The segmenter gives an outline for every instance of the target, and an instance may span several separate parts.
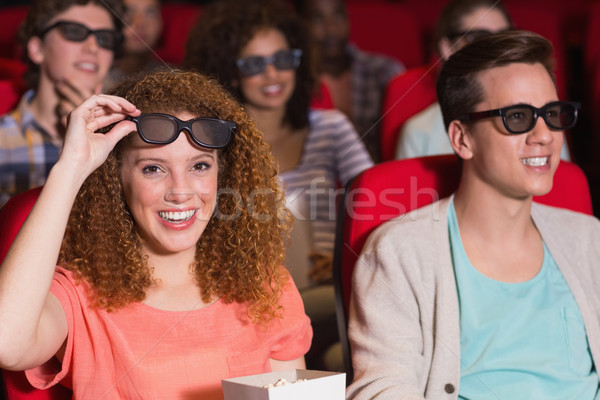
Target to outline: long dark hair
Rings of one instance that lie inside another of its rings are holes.
[[[183,64],[185,68],[193,69],[215,78],[240,101],[244,103],[244,98],[238,84],[241,77],[235,62],[242,50],[259,30],[272,28],[278,30],[284,35],[290,47],[302,50],[302,60],[296,71],[295,89],[286,106],[285,121],[297,130],[308,126],[308,112],[315,85],[315,77],[311,53],[305,28],[294,10],[281,1],[277,0],[250,1],[244,0],[225,0],[215,2],[207,6],[189,35],[186,47],[186,54]]]

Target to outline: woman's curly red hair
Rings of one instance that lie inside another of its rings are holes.
[[[284,242],[291,228],[291,218],[284,206],[283,192],[278,184],[276,163],[260,132],[241,106],[215,81],[197,73],[180,71],[162,71],[136,79],[131,79],[115,87],[113,94],[126,98],[144,113],[159,112],[174,114],[186,112],[202,117],[216,117],[237,123],[236,132],[230,144],[218,152],[219,167],[217,208],[197,244],[195,275],[204,302],[218,297],[227,302],[249,302],[249,316],[256,321],[277,316],[280,311],[278,303],[282,287],[290,277],[280,268],[284,257]],[[72,210],[60,254],[59,263],[76,272],[91,285],[93,298],[97,306],[110,310],[145,299],[145,291],[153,282],[151,265],[141,251],[142,238],[138,234],[135,223],[125,201],[120,175],[120,153],[129,140],[124,139],[113,150],[104,164],[87,179],[79,193]]]

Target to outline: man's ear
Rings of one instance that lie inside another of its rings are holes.
[[[469,159],[473,157],[472,148],[471,137],[467,132],[466,125],[458,120],[453,120],[450,124],[448,128],[448,133],[450,142],[454,150],[459,157],[463,159]]]
[[[34,37],[30,38],[27,44],[27,49],[28,55],[32,62],[38,65],[40,65],[44,60],[43,44],[41,39],[35,35]]]

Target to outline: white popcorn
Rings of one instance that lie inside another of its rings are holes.
[[[307,379],[298,379],[297,381],[293,382],[289,382],[284,378],[282,378],[278,380],[273,384],[269,383],[269,384],[263,386],[263,388],[267,388],[267,389],[271,388],[278,387],[286,385],[300,382],[307,381]]]

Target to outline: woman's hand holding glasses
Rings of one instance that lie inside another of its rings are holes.
[[[132,104],[123,98],[115,96],[101,94],[92,96],[71,112],[68,119],[66,137],[58,164],[67,163],[73,168],[82,173],[84,179],[105,161],[109,153],[113,149],[117,142],[131,132],[136,130],[135,123],[124,119],[129,116],[134,117],[140,115],[140,111]],[[100,129],[106,127],[117,122],[106,134],[98,133]]]

